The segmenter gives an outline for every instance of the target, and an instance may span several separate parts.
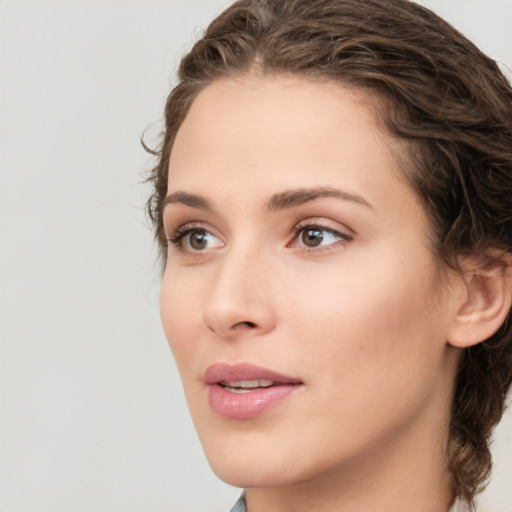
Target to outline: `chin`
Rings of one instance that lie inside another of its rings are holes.
[[[296,482],[296,479],[272,468],[256,467],[250,462],[244,461],[240,466],[228,466],[224,465],[211,466],[217,477],[226,483],[232,486],[242,488],[264,488],[286,486]]]
[[[241,488],[262,487],[271,487],[287,485],[297,480],[298,475],[289,473],[291,469],[289,458],[280,455],[271,450],[264,451],[247,449],[239,450],[239,443],[233,443],[225,450],[204,450],[211,468],[218,478],[230,485]]]

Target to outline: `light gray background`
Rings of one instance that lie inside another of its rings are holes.
[[[1,44],[0,134],[1,148],[0,204],[1,251],[0,326],[0,510],[4,512],[131,511],[215,512],[227,510],[240,492],[219,482],[209,471],[188,416],[175,367],[160,327],[157,304],[159,275],[152,238],[142,209],[149,189],[140,182],[152,162],[139,146],[138,137],[149,126],[149,141],[155,140],[163,107],[179,57],[210,18],[229,2],[217,0],[6,0],[0,2]],[[512,68],[512,0],[432,0],[426,3],[451,21],[492,56]],[[512,416],[510,412],[497,432],[495,479],[480,503],[484,512],[512,512]]]

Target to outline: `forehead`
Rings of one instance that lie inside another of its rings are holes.
[[[365,92],[336,83],[315,81],[295,76],[262,77],[250,75],[239,78],[217,80],[200,92],[191,107],[176,136],[170,162],[170,186],[187,171],[195,174],[212,173],[213,168],[220,167],[238,172],[244,169],[262,171],[270,166],[274,172],[282,174],[295,174],[296,169],[308,166],[312,174],[330,158],[336,158],[346,166],[357,165],[376,170],[377,161],[381,166],[384,159],[388,167],[398,171],[394,154],[398,149],[397,142],[384,132],[376,121],[378,98]]]

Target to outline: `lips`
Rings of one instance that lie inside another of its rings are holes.
[[[303,387],[303,382],[299,379],[281,374],[265,368],[246,363],[234,365],[223,363],[216,363],[207,368],[204,377],[204,381],[209,391],[209,403],[214,412],[223,418],[234,419],[251,419],[259,416],[285,399],[290,397]]]

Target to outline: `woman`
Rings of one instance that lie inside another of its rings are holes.
[[[501,417],[512,376],[512,342],[510,318],[512,282],[512,90],[494,63],[434,13],[407,0],[240,0],[219,16],[180,64],[180,81],[166,102],[166,129],[158,164],[153,171],[154,194],[148,203],[165,263],[161,295],[162,322],[181,374],[191,413],[210,464],[220,479],[246,490],[233,511],[427,511],[470,510],[490,471],[489,435]]]

